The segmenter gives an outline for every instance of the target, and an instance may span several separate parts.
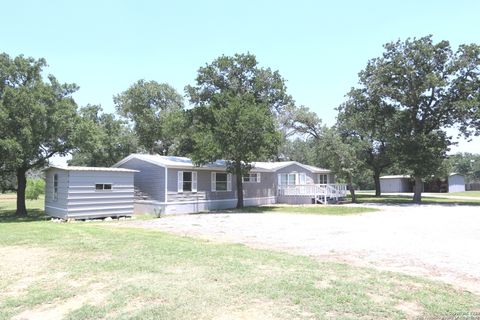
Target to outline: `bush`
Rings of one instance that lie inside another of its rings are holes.
[[[37,178],[35,179],[28,179],[27,181],[26,194],[26,199],[31,200],[35,200],[39,198],[39,195],[44,194],[45,188],[45,182],[43,179]]]

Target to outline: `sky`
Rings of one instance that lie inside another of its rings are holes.
[[[260,65],[278,70],[287,82],[288,91],[299,105],[304,105],[315,111],[327,126],[334,124],[336,115],[335,108],[344,101],[344,97],[350,88],[357,85],[357,75],[365,66],[369,59],[380,56],[383,51],[382,45],[388,42],[432,34],[435,41],[449,40],[454,50],[462,43],[480,43],[480,0],[434,1],[309,1],[305,0],[287,1],[219,1],[101,1],[14,1],[0,0],[0,51],[15,56],[20,54],[37,58],[44,57],[49,65],[45,72],[54,75],[62,82],[76,83],[81,89],[73,96],[79,105],[101,104],[106,112],[114,112],[113,96],[125,90],[139,79],[153,80],[171,85],[183,94],[185,85],[194,83],[198,68],[220,56],[247,52],[255,54]],[[473,152],[480,153],[480,138],[469,142],[463,141],[451,151]]]

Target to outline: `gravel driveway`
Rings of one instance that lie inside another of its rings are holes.
[[[128,225],[156,229],[181,235],[205,238],[212,240],[241,243],[256,247],[273,249],[325,259],[346,262],[361,266],[366,266],[424,276],[444,281],[480,294],[480,207],[439,205],[400,205],[398,206],[379,206],[383,211],[347,216],[332,216],[276,213],[256,214],[235,213],[231,214],[206,214],[175,216],[145,221],[130,221]]]

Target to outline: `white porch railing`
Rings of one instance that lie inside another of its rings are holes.
[[[303,185],[282,185],[278,186],[278,196],[309,196],[326,204],[329,199],[335,199],[337,202],[339,198],[344,198],[347,193],[347,186],[344,184],[307,184]]]

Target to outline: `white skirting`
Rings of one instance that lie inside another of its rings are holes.
[[[134,206],[134,213],[137,214],[146,214],[144,213],[154,214],[158,216],[163,215],[169,215],[193,213],[204,212],[213,210],[217,210],[235,208],[237,203],[237,199],[226,199],[222,200],[204,200],[189,202],[162,202],[143,200],[136,200]],[[276,196],[271,197],[253,198],[244,198],[244,206],[254,206],[272,204],[276,204]]]

